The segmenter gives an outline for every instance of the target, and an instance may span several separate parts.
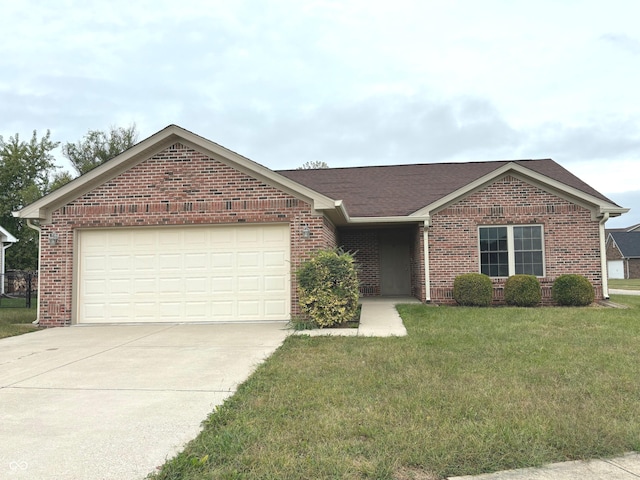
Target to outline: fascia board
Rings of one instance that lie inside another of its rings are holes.
[[[175,125],[171,125],[149,137],[126,151],[33,203],[12,214],[16,217],[48,220],[51,212],[133,167],[138,163],[165,149],[176,142],[182,142],[208,155],[215,157],[245,173],[250,174],[297,197],[301,197],[312,204],[313,208],[318,210],[335,208],[334,200],[288,179],[253,161],[204,138]]]
[[[628,212],[628,208],[619,207],[587,193],[529,169],[518,164],[511,162],[481,177],[461,188],[449,194],[435,202],[420,209],[409,216],[422,216],[431,214],[451,204],[465,196],[489,185],[498,178],[511,174],[517,178],[540,187],[560,197],[579,204],[588,209],[598,216],[606,212],[615,216]]]
[[[423,216],[411,215],[409,216],[398,216],[376,217],[350,217],[348,224],[389,224],[404,223],[429,222],[429,216]]]

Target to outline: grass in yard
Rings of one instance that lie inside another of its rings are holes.
[[[36,301],[32,299],[32,308],[28,309],[24,308],[25,302],[25,298],[5,298],[0,299],[0,338],[23,334],[36,330],[38,328],[31,324],[37,317]]]
[[[636,290],[640,290],[640,279],[609,279],[609,288],[617,289]]]
[[[303,479],[432,479],[544,464],[549,462],[609,456],[640,449],[640,363],[637,358],[640,341],[640,297],[614,296],[614,302],[629,304],[630,309],[591,308],[460,308],[405,305],[399,308],[410,336],[400,338],[308,337],[293,336],[239,388],[238,392],[207,419],[202,433],[154,477],[158,479]]]

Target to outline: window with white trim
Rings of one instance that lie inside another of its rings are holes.
[[[493,226],[479,227],[480,272],[491,277],[506,277],[516,274],[528,274],[538,276],[544,276],[544,257],[543,230],[541,225],[529,225],[519,226],[509,225],[507,226]]]

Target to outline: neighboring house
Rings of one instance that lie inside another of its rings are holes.
[[[18,240],[11,234],[0,225],[0,294],[5,294],[5,280],[4,276],[5,270],[5,252],[12,244],[17,242]]]
[[[640,279],[640,229],[636,226],[622,231],[609,231],[606,245],[607,249],[608,279]]]
[[[40,222],[40,323],[44,326],[97,323],[287,320],[298,312],[295,270],[313,250],[341,246],[354,252],[360,265],[361,295],[411,295],[425,302],[452,304],[453,278],[465,272],[484,272],[492,277],[498,300],[506,278],[513,273],[531,273],[539,276],[547,304],[552,282],[562,273],[584,274],[593,284],[598,299],[607,296],[604,224],[608,218],[627,212],[551,160],[534,160],[412,165],[306,170],[273,171],[198,135],[172,124],[102,165],[14,214]]]

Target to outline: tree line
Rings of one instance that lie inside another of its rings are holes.
[[[49,129],[40,137],[35,129],[30,139],[24,141],[18,133],[6,139],[0,135],[0,225],[16,237],[19,241],[6,251],[6,269],[36,270],[38,262],[38,233],[27,225],[25,220],[13,217],[12,212],[20,209],[116,156],[137,143],[138,135],[136,124],[126,127],[111,127],[107,130],[90,130],[76,143],[68,142],[62,145],[62,154],[71,162],[74,172],[65,171],[56,165],[56,159],[52,152],[62,144],[52,139]]]

